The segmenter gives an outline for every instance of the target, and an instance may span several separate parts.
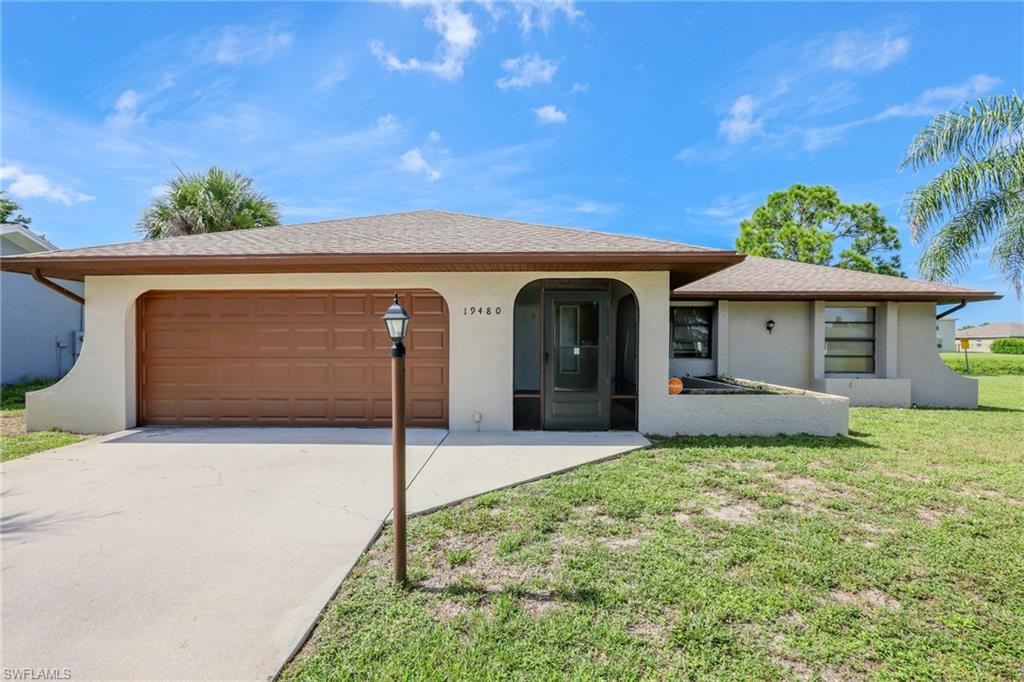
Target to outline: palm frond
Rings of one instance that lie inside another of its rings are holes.
[[[1020,203],[1011,196],[1001,192],[994,192],[980,198],[957,214],[938,230],[930,240],[919,258],[918,266],[919,274],[926,279],[936,281],[946,281],[964,273],[979,250],[981,245],[994,233],[999,231],[1007,217]]]
[[[1016,296],[1020,298],[1024,289],[1024,201],[1019,201],[1014,208],[1009,211],[1004,226],[999,232],[992,249],[990,261],[992,265],[1003,273],[1014,289]]]
[[[940,222],[945,215],[966,210],[969,206],[982,197],[997,192],[1012,192],[1024,187],[1024,154],[1012,154],[1000,149],[978,160],[961,158],[958,164],[946,169],[922,187],[909,194],[904,206],[904,215],[911,229],[912,236],[915,241],[920,241],[931,227]]]
[[[277,205],[265,195],[257,191],[251,179],[237,171],[232,173],[217,167],[212,167],[203,173],[182,172],[167,183],[164,195],[154,200],[142,214],[136,224],[136,230],[148,239],[269,226],[279,224],[280,216]]]
[[[916,170],[933,163],[965,157],[976,157],[979,152],[988,148],[1003,147],[1011,151],[1020,150],[1024,142],[1024,99],[1016,94],[980,99],[974,104],[960,110],[939,115],[923,130],[915,136],[899,166],[900,170],[910,168]]]

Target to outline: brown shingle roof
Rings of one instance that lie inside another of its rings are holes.
[[[82,256],[124,256],[137,257],[160,256],[357,254],[405,253],[409,254],[498,253],[660,252],[688,253],[714,251],[707,248],[666,241],[573,228],[559,227],[431,210],[400,213],[159,239],[55,251],[46,255],[56,258],[70,258]]]
[[[753,256],[748,256],[744,261],[674,290],[675,298],[704,298],[746,300],[814,299],[839,300],[876,299],[899,300],[934,300],[938,302],[950,302],[964,300],[987,300],[1001,298],[992,292],[918,280],[888,276],[804,263]]]
[[[5,259],[2,269],[25,272],[37,267],[52,275],[123,274],[150,272],[210,272],[229,271],[276,272],[274,263],[296,265],[302,258],[309,264],[301,270],[347,267],[387,269],[448,269],[455,264],[519,264],[522,269],[533,263],[594,265],[601,264],[623,268],[647,264],[647,269],[675,270],[674,264],[703,263],[701,275],[742,259],[733,252],[653,239],[429,210],[226,232],[55,251],[24,258]],[[400,260],[404,268],[395,267]]]
[[[956,334],[956,338],[966,338],[970,339],[987,338],[1019,337],[1024,338],[1024,324],[1010,321],[987,324],[967,329],[957,330]]]

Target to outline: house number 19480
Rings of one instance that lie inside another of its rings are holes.
[[[472,306],[468,307],[464,307],[464,315],[474,316],[475,315],[500,315],[502,311],[501,306],[493,307],[481,307]]]

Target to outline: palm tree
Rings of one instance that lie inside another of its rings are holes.
[[[905,210],[914,241],[922,242],[933,232],[918,262],[921,275],[930,280],[949,280],[963,273],[986,242],[992,241],[990,263],[1006,276],[1019,298],[1024,287],[1024,100],[1017,94],[980,99],[974,105],[938,116],[914,138],[899,168],[918,170],[933,164],[950,164],[931,181],[907,196]]]
[[[211,167],[204,173],[179,173],[178,177],[168,182],[163,196],[156,198],[137,220],[136,229],[146,239],[158,239],[167,237],[263,227],[279,224],[280,215],[276,204],[254,188],[252,180],[239,172],[231,173],[217,167]]]

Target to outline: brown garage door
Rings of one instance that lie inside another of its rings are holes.
[[[392,300],[388,291],[177,291],[146,293],[138,302],[139,418],[141,424],[188,425],[281,425],[388,426],[390,422],[390,341],[380,318]],[[402,300],[412,317],[407,345],[408,425],[446,427],[448,423],[448,310],[442,297],[430,291],[403,293]]]

